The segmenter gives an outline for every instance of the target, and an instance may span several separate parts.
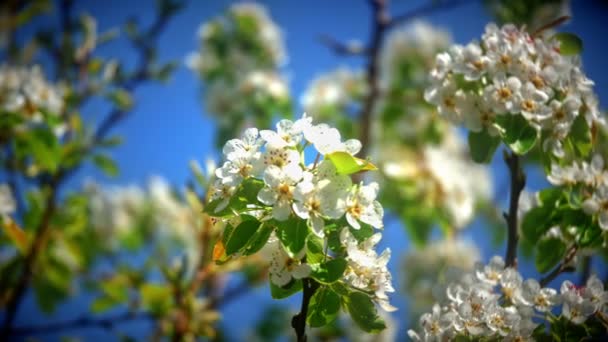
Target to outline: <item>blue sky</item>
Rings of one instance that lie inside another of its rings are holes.
[[[135,91],[137,107],[126,121],[112,133],[124,136],[126,142],[112,153],[121,168],[120,176],[113,179],[106,178],[91,167],[83,168],[67,185],[71,188],[79,188],[85,178],[95,178],[106,184],[144,184],[151,175],[164,175],[173,185],[181,186],[189,177],[188,163],[192,158],[202,162],[208,157],[218,157],[214,147],[214,123],[206,114],[199,96],[200,87],[199,80],[181,63],[168,85],[148,84]],[[305,1],[262,1],[268,8],[273,19],[283,28],[289,60],[283,71],[289,76],[291,92],[298,99],[310,80],[317,75],[340,66],[361,66],[363,61],[357,57],[338,57],[318,42],[319,34],[328,34],[342,41],[354,39],[365,41],[369,33],[370,12],[364,0],[340,1],[313,0]],[[563,28],[579,35],[584,41],[583,63],[588,76],[596,82],[596,90],[605,109],[608,102],[608,69],[605,64],[606,16],[608,5],[600,1],[575,1],[573,5],[573,20]],[[159,41],[159,60],[176,60],[182,62],[187,54],[196,48],[196,31],[201,23],[217,15],[233,2],[229,1],[190,1],[186,8],[175,17]],[[472,1],[459,7],[425,17],[428,21],[450,31],[456,42],[463,43],[480,36],[487,22],[491,20],[479,1]],[[144,24],[151,22],[154,11],[150,1],[86,0],[78,3],[77,10],[89,12],[97,18],[101,31],[122,24],[128,16],[135,15]],[[238,339],[253,322],[259,319],[259,312],[254,309],[243,310],[243,307],[258,308],[269,301],[268,289],[260,288],[241,300],[226,307],[223,313],[229,326],[233,326],[231,336]],[[397,268],[401,256],[409,244],[403,230],[389,214],[385,234],[385,244],[393,250],[392,269]],[[135,63],[134,55],[125,42],[119,42],[102,47],[99,52],[102,56],[123,59],[129,64]],[[503,254],[503,248],[492,250],[487,242],[488,233],[478,224],[466,234],[482,245],[485,259],[494,253]],[[30,324],[47,320],[35,309],[34,302],[29,297],[19,314],[18,323]],[[61,320],[78,316],[86,310],[84,299],[64,306],[52,320]],[[108,110],[101,104],[92,102],[83,112],[89,120],[100,120]],[[391,13],[398,14],[420,5],[426,1],[395,1],[391,5]],[[121,330],[132,332],[139,337],[146,336],[150,329],[148,325],[136,323],[121,326]],[[501,160],[496,159],[492,164],[496,184],[504,184],[506,175]],[[89,329],[83,332],[88,338],[101,338],[114,336],[102,331]],[[542,175],[536,174],[531,177],[532,188],[539,188],[544,184]],[[408,313],[403,309],[394,314],[402,323]],[[535,276],[533,269],[526,265],[523,270],[526,276]],[[396,295],[396,305],[403,308],[404,299]],[[508,194],[498,194],[499,199],[505,200]],[[400,276],[395,275],[397,289]],[[296,309],[295,301],[291,301],[292,307]]]

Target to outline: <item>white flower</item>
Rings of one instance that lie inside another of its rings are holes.
[[[302,262],[306,250],[304,249],[293,257],[290,257],[283,247],[279,240],[275,236],[271,236],[268,243],[268,247],[271,249],[270,274],[270,278],[271,282],[280,287],[287,285],[292,279],[301,279],[309,276],[311,271],[310,265]]]
[[[345,198],[348,190],[351,185],[350,177],[343,175],[337,175],[332,162],[325,160],[319,164],[316,176],[309,172],[305,172],[302,181],[295,187],[293,209],[297,216],[301,218],[306,219],[316,235],[320,237],[324,237],[324,217],[331,219],[339,219],[345,212]]]
[[[267,130],[262,130],[260,133],[261,136],[266,142],[274,147],[280,148],[288,146],[293,147],[299,144],[301,140],[302,136],[302,127],[287,119],[283,119],[277,123],[276,127],[277,131]]]
[[[562,315],[571,321],[575,324],[581,324],[591,315],[596,311],[596,307],[589,299],[582,296],[582,288],[576,286],[570,281],[566,280],[562,284],[560,291],[563,300]]]
[[[273,217],[280,221],[286,220],[291,213],[291,206],[293,201],[295,185],[299,182],[302,177],[302,171],[299,167],[288,169],[281,169],[274,165],[269,165],[264,172],[264,177],[265,187],[260,190],[257,197],[259,201],[264,204],[273,206],[272,213]]]
[[[381,234],[377,233],[368,239],[360,243],[352,235],[349,231],[348,227],[344,227],[340,234],[340,239],[345,248],[346,246],[348,266],[344,276],[344,280],[351,285],[360,289],[374,292],[376,301],[384,310],[389,312],[397,310],[388,301],[387,292],[395,292],[392,283],[392,278],[388,270],[387,265],[391,252],[388,248],[378,256],[374,248],[381,238]]]
[[[513,302],[516,297],[520,294],[521,290],[522,282],[522,278],[520,274],[514,269],[509,267],[504,270],[500,278],[500,282],[501,290],[505,298]]]
[[[306,140],[311,143],[320,154],[324,155],[336,152],[346,152],[352,155],[357,154],[361,148],[361,143],[355,139],[350,139],[344,142],[342,142],[340,134],[338,130],[326,124],[320,124],[318,125],[306,127],[303,132]]]
[[[496,332],[501,336],[506,336],[513,330],[517,327],[521,318],[518,313],[516,308],[513,306],[506,307],[502,307],[498,305],[492,305],[491,307],[487,308],[486,321],[488,327],[491,331]]]
[[[476,275],[479,281],[483,282],[492,286],[494,286],[498,284],[501,278],[501,276],[505,267],[505,263],[501,256],[493,256],[488,265],[484,265],[479,263],[476,268]]]
[[[16,209],[16,203],[13,197],[11,189],[7,184],[0,184],[0,216],[9,215],[13,213]]]
[[[359,221],[377,228],[383,228],[383,223],[382,221],[384,213],[382,206],[376,199],[378,193],[379,187],[377,183],[373,182],[367,185],[360,185],[353,188],[346,199],[346,218],[348,222],[353,228],[358,229],[362,228]]]
[[[558,305],[559,297],[556,290],[551,288],[541,288],[539,283],[533,279],[529,279],[524,282],[521,293],[519,298],[521,303],[525,305],[534,307],[538,312],[548,312],[552,310],[553,306]]]
[[[595,311],[601,311],[608,302],[608,292],[604,290],[604,286],[601,280],[595,275],[591,275],[587,281],[586,286],[581,289],[581,293],[582,297],[591,302],[595,307]]]
[[[450,328],[453,324],[454,314],[450,312],[444,313],[441,312],[441,307],[437,304],[435,304],[432,309],[432,313],[425,313],[420,317],[419,322],[423,330],[424,336],[424,340],[427,341],[433,339],[440,340],[446,330]]]
[[[470,43],[461,49],[454,66],[454,70],[464,75],[465,79],[470,81],[473,80],[477,80],[486,72],[491,60],[487,56],[483,55],[483,51],[479,45],[475,43]]]
[[[584,201],[582,206],[584,211],[589,214],[592,215],[598,214],[599,223],[601,230],[608,230],[608,185],[603,184],[597,188],[593,194],[592,197]]]
[[[255,155],[259,150],[263,143],[259,136],[258,129],[256,128],[249,128],[244,131],[241,139],[231,139],[224,145],[223,150],[224,155],[227,160],[231,161],[237,158],[247,157],[251,157]]]
[[[510,78],[503,75],[497,75],[494,79],[492,84],[487,86],[484,91],[485,95],[489,102],[495,109],[497,112],[501,113],[516,112],[519,105],[519,100],[518,95],[522,86],[521,82],[518,78],[511,76]]]
[[[221,180],[223,179],[217,179],[213,184],[210,190],[210,196],[212,201],[221,200],[216,207],[214,211],[216,213],[221,211],[227,207],[229,203],[231,198],[236,192],[237,188],[238,187],[231,183],[226,183]]]

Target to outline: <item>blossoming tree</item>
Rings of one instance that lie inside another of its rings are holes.
[[[326,34],[319,41],[337,55],[363,59],[364,68],[341,67],[311,79],[297,106],[284,73],[288,58],[281,29],[263,6],[253,3],[237,3],[200,26],[197,35],[198,48],[184,59],[201,83],[201,99],[217,128],[216,143],[222,156],[218,164],[209,160],[204,168],[192,160],[190,181],[183,187],[174,187],[160,175],[149,180],[147,186],[105,186],[89,179],[82,187],[65,186],[89,162],[111,177],[120,171],[108,152],[122,141],[110,133],[136,106],[135,88],[144,83],[167,80],[178,64],[157,60],[158,38],[185,4],[174,0],[157,1],[156,16],[147,27],[130,18],[120,30],[98,31],[96,18],[86,14],[76,15],[73,0],[6,1],[0,5],[3,62],[0,66],[0,224],[0,297],[2,341],[83,327],[100,327],[128,340],[129,334],[116,328],[122,322],[136,320],[153,322],[152,339],[192,340],[224,338],[222,327],[236,322],[222,318],[222,307],[257,286],[266,284],[271,297],[278,300],[298,295],[299,307],[295,313],[271,307],[250,339],[272,340],[284,333],[300,341],[346,337],[351,340],[397,340],[396,326],[408,310],[415,323],[407,333],[412,340],[576,340],[607,337],[608,296],[601,278],[591,272],[591,259],[605,257],[608,225],[608,180],[605,120],[591,81],[581,67],[582,40],[572,33],[559,32],[569,5],[564,1],[485,0],[485,4],[499,24],[489,23],[480,39],[464,45],[453,44],[449,33],[416,18],[465,3],[457,0],[431,1],[406,13],[391,15],[387,0],[369,0],[372,28],[367,43],[343,43]],[[18,320],[19,308],[32,295],[41,311],[51,314],[69,299],[87,297],[87,313],[79,318],[39,325]],[[484,264],[479,248],[463,235],[476,217],[507,250]],[[502,148],[508,177],[508,207],[502,216],[487,165]],[[103,55],[99,46],[124,39],[134,47],[138,57],[136,65]],[[396,225],[384,223],[394,216],[412,243],[407,251],[377,247]],[[525,190],[528,170],[540,171],[551,185],[535,194]],[[99,120],[87,121],[88,102],[103,101],[111,110]],[[395,280],[409,298],[410,308],[395,308]],[[552,283],[559,275],[580,269],[580,281],[571,277],[555,288]],[[524,278],[520,265],[531,259],[539,276]],[[60,19],[58,27],[42,28],[38,24],[54,14]],[[391,254],[403,255],[403,266],[389,271]],[[230,274],[237,273],[242,283],[226,287]]]

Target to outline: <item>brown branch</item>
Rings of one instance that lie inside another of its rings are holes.
[[[518,211],[520,195],[525,186],[526,180],[525,174],[522,168],[519,156],[513,152],[507,152],[505,149],[504,154],[504,160],[508,167],[510,176],[510,200],[508,213],[502,213],[507,222],[508,235],[507,236],[507,245],[505,259],[506,267],[517,267],[517,246],[519,237],[518,234]]]
[[[96,327],[108,330],[113,329],[115,325],[135,320],[144,319],[151,320],[155,319],[148,313],[144,312],[134,313],[136,312],[127,312],[127,313],[105,318],[94,319],[87,317],[83,317],[69,321],[46,324],[47,325],[37,325],[18,327],[14,328],[12,332],[14,336],[32,335],[50,333],[67,330],[76,329],[87,327]]]
[[[563,261],[550,273],[546,276],[541,279],[539,283],[540,283],[541,287],[545,287],[547,285],[561,274],[565,272],[571,272],[575,270],[570,264],[576,255],[578,249],[578,245],[572,245],[567,251]]]
[[[385,0],[370,0],[369,2],[372,9],[372,29],[369,46],[369,58],[366,69],[366,81],[369,89],[364,99],[362,107],[359,115],[360,127],[359,136],[362,146],[360,155],[367,156],[371,141],[372,121],[373,111],[380,94],[379,79],[379,60],[383,38],[390,22],[387,11]]]
[[[311,299],[314,294],[320,285],[317,282],[311,278],[304,278],[303,281],[303,291],[301,309],[299,313],[292,318],[291,324],[295,331],[298,342],[307,342],[306,327],[306,320],[308,313],[308,307]]]

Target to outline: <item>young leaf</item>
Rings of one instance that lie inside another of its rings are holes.
[[[165,285],[157,284],[146,283],[141,286],[140,291],[141,299],[143,307],[150,311],[152,313],[159,316],[167,312],[171,307],[173,302],[170,287]]]
[[[488,134],[487,130],[484,130],[480,132],[469,132],[468,137],[468,142],[471,156],[474,161],[478,163],[488,163],[491,161],[494,154],[497,148],[500,144],[500,140],[499,137],[494,137]]]
[[[271,234],[274,230],[275,226],[271,224],[263,224],[249,240],[243,251],[243,255],[249,255],[253,254],[257,252],[265,246]]]
[[[336,258],[321,264],[311,264],[312,271],[311,275],[313,278],[321,283],[330,284],[340,279],[344,273],[346,268],[347,264],[346,260],[342,258]]]
[[[302,290],[302,280],[298,279],[297,280],[293,279],[290,283],[283,287],[280,287],[271,282],[270,283],[271,294],[272,298],[277,299],[281,299],[286,298]]]
[[[353,291],[348,296],[346,299],[346,303],[347,309],[353,320],[362,330],[372,333],[376,333],[381,331],[386,328],[386,326],[382,319],[379,318],[376,308],[369,296],[361,292]]]
[[[277,222],[278,226],[277,235],[289,255],[293,257],[304,248],[309,231],[306,221],[295,217],[292,217],[287,220]]]
[[[312,327],[320,327],[331,323],[336,319],[340,308],[340,296],[327,287],[322,287],[317,290],[310,300],[309,309],[307,319],[308,324]]]
[[[372,171],[377,170],[377,167],[370,162],[363,159],[357,158],[346,152],[334,152],[326,155],[325,157],[332,161],[332,162],[336,168],[338,174],[347,175],[362,171]]]
[[[100,154],[96,154],[98,155],[93,156],[93,161],[95,165],[109,177],[114,177],[118,175],[119,170],[117,164],[111,158],[106,155]]]
[[[583,49],[583,43],[581,39],[576,35],[571,33],[561,32],[554,35],[553,39],[559,40],[560,44],[559,53],[566,56],[576,55],[581,53]]]

